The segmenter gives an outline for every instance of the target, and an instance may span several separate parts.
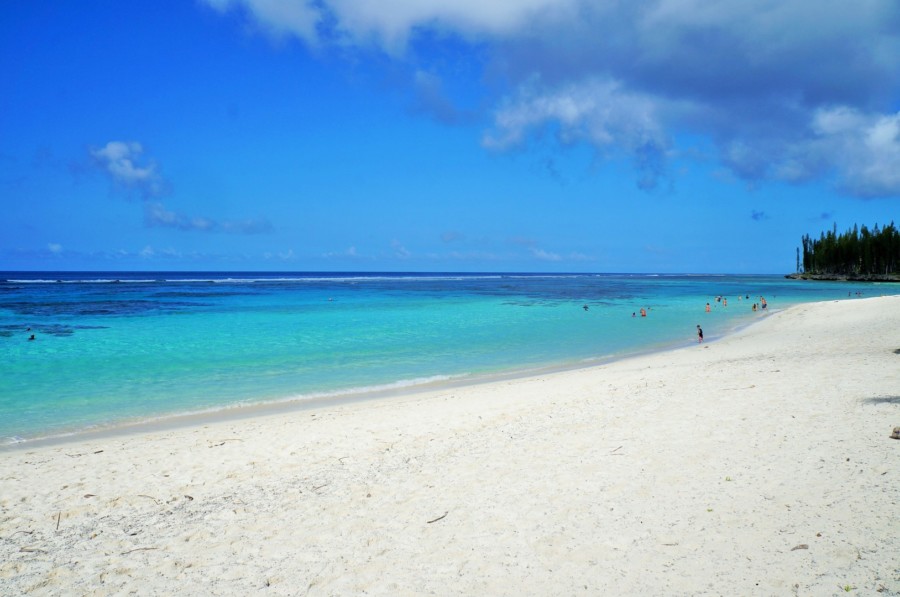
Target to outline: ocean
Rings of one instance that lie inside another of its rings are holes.
[[[769,312],[803,302],[899,293],[897,285],[796,281],[779,276],[576,274],[143,272],[0,272],[0,446],[194,413],[206,413],[255,404],[334,399],[443,383],[460,383],[556,368],[571,368],[695,343],[697,324],[701,324],[708,342],[766,315],[751,306],[765,296]]]

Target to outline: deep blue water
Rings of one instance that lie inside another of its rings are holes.
[[[896,285],[791,281],[780,276],[347,273],[0,272],[0,444],[50,436],[182,413],[208,411],[259,402],[298,400],[541,368],[572,366],[695,342],[696,324],[702,324],[708,341],[764,315],[750,309],[764,295],[771,311],[801,302],[900,293]],[[646,319],[636,315],[642,307],[649,310]],[[716,296],[728,298],[727,308]]]

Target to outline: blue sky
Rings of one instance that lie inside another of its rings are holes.
[[[632,0],[418,0],[34,1],[5,3],[0,22],[0,270],[270,270],[782,273],[792,271],[802,234],[900,220],[900,6],[895,0]]]

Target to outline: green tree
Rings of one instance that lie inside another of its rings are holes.
[[[818,239],[812,239],[808,233],[801,238],[803,271],[812,274],[869,275],[897,274],[900,269],[900,233],[893,221],[881,228],[876,224],[871,231],[865,225],[859,226],[854,224],[853,228],[844,233],[838,234],[836,224],[828,232],[822,231]],[[799,269],[801,258],[800,248],[798,248],[797,260]]]

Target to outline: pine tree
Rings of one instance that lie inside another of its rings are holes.
[[[808,233],[801,238],[803,272],[810,274],[870,275],[887,275],[900,273],[900,233],[893,221],[888,225],[880,228],[877,222],[871,232],[865,225],[859,226],[855,224],[852,229],[838,235],[836,223],[829,232],[822,231],[818,239],[812,239]],[[797,252],[797,269],[800,270],[801,255],[798,247]]]

